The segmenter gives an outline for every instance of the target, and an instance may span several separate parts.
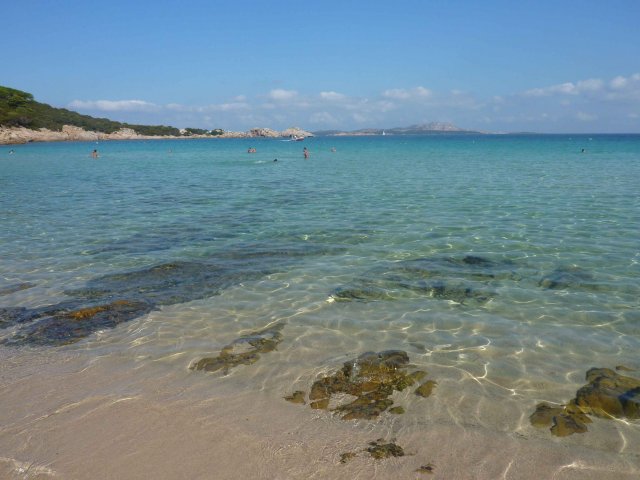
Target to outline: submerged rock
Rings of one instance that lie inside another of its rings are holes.
[[[587,372],[586,377],[588,384],[579,389],[576,394],[575,403],[584,413],[591,414],[603,418],[621,418],[636,419],[640,418],[640,380],[630,377],[621,375],[612,370],[605,368],[592,368]]]
[[[432,380],[428,380],[428,381],[419,386],[415,391],[416,395],[423,397],[428,397],[432,394],[433,390],[437,384],[438,383]]]
[[[636,419],[640,418],[640,380],[620,375],[611,369],[603,368],[592,368],[587,372],[586,377],[588,384],[580,388],[576,393],[576,397],[565,406],[553,407],[545,403],[538,404],[535,411],[530,417],[531,425],[538,427],[551,427],[551,432],[557,436],[566,436],[575,433],[583,433],[587,431],[587,424],[592,422],[588,415],[594,415],[601,418],[619,418]]]
[[[593,276],[579,267],[575,266],[557,267],[554,271],[540,280],[539,286],[546,289],[565,289],[576,288],[594,291],[601,289]]]
[[[0,308],[0,328],[34,322],[38,324],[24,326],[11,338],[2,343],[17,344],[59,345],[75,341],[100,329],[109,328],[147,313],[158,306],[176,304],[209,297],[219,294],[225,289],[243,282],[261,278],[306,255],[318,255],[333,251],[326,247],[306,242],[280,244],[276,246],[254,244],[240,245],[204,262],[175,261],[127,272],[106,275],[92,279],[82,288],[66,291],[70,299],[61,303],[33,309],[18,307]],[[133,306],[128,309],[116,308],[112,316],[104,312],[98,312],[92,321],[87,319],[80,323],[68,315],[71,311],[89,309],[102,305],[125,305]],[[251,353],[240,355],[232,352],[234,361],[250,363],[254,360]],[[268,344],[260,347],[263,354]],[[19,288],[28,288],[24,283]]]
[[[417,470],[416,468],[416,473],[427,474],[433,474],[435,470],[435,465],[428,463],[428,464],[420,466]]]
[[[39,312],[26,310],[24,313],[28,319],[34,314],[39,321],[21,328],[13,337],[5,341],[6,344],[13,345],[29,344],[34,345],[58,346],[74,343],[96,331],[107,328],[112,328],[122,323],[147,313],[152,310],[152,305],[142,301],[117,300],[110,303],[97,305],[74,309],[62,309],[58,308]]]
[[[236,262],[230,261],[218,264],[208,263],[184,262],[179,261],[161,264],[135,271],[106,275],[89,281],[86,287],[65,292],[72,297],[90,300],[120,298],[137,299],[160,305],[170,305],[209,297],[218,294],[223,290],[244,281],[257,279],[271,272],[273,270],[257,268],[250,262]]]
[[[404,456],[404,452],[402,447],[392,442],[388,443],[382,443],[386,440],[382,439],[379,439],[374,442],[370,442],[370,446],[367,450],[373,458],[378,459],[382,459],[387,458],[391,456],[395,457],[399,457]]]
[[[190,366],[190,370],[203,370],[209,372],[213,372],[221,370],[225,375],[229,373],[230,369],[240,365],[249,365],[258,361],[261,353],[267,353],[273,351],[282,340],[282,336],[280,332],[285,325],[281,323],[264,329],[242,336],[223,348],[220,354],[216,357],[209,357],[201,359]]]
[[[340,455],[340,463],[346,463],[357,456],[357,453],[353,452],[345,452]]]
[[[391,457],[401,457],[405,455],[402,447],[398,445],[393,441],[385,443],[387,441],[381,438],[369,443],[369,446],[360,452],[367,453],[376,460],[379,460]],[[340,463],[346,463],[357,456],[359,452],[345,452],[340,455]]]
[[[417,382],[427,372],[417,371],[411,374],[407,373],[409,358],[406,352],[398,350],[390,350],[377,353],[369,352],[360,355],[356,360],[345,362],[342,368],[332,375],[321,378],[312,385],[309,397],[313,409],[328,409],[331,397],[340,394],[346,394],[357,397],[353,401],[339,405],[332,410],[341,414],[343,420],[362,419],[374,419],[392,406],[393,402],[390,397],[394,391],[401,391]],[[400,413],[400,407],[396,407],[394,413]]]
[[[301,404],[305,404],[305,392],[303,391],[296,391],[292,394],[284,397],[284,399],[292,403]]]
[[[6,295],[27,289],[34,287],[35,285],[31,283],[27,282],[26,282],[21,283],[7,286],[2,288],[0,288],[0,296],[5,295]]]
[[[491,299],[496,294],[488,287],[496,280],[517,278],[511,262],[498,263],[478,256],[467,255],[461,258],[444,257],[422,258],[391,263],[386,266],[374,269],[361,277],[354,279],[352,283],[336,288],[332,293],[332,297],[337,300],[359,300],[364,301],[389,300],[414,296],[446,300],[462,304],[474,303],[481,304]]]

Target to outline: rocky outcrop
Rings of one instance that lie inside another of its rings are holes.
[[[178,138],[272,138],[309,137],[314,135],[295,126],[281,132],[266,128],[255,128],[245,132],[225,132],[221,135],[214,136],[208,135],[191,135],[187,137],[169,136],[154,136],[140,135],[130,128],[124,128],[109,134],[101,132],[87,131],[80,127],[65,125],[60,132],[44,129],[33,130],[22,127],[6,127],[0,126],[0,144],[21,144],[35,142],[80,141],[147,139]]]

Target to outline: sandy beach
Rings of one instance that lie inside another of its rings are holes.
[[[443,399],[450,387],[445,381],[427,410],[409,420],[386,414],[375,420],[344,421],[329,412],[314,410],[282,400],[288,392],[281,386],[270,387],[274,364],[261,369],[262,384],[244,385],[243,374],[226,376],[171,369],[161,362],[143,365],[124,357],[93,358],[82,352],[5,352],[0,365],[1,390],[0,477],[8,479],[160,479],[325,478],[348,479],[356,478],[555,479],[637,479],[635,440],[616,430],[614,423],[596,420],[600,439],[604,430],[609,432],[594,445],[587,435],[561,440],[528,425],[527,418],[518,419],[513,404],[503,409],[473,398]],[[405,456],[375,460],[365,451],[370,442],[380,439],[402,446]],[[458,424],[451,422],[448,409],[456,410],[456,402],[475,402],[483,422],[460,418]],[[349,462],[341,463],[341,455],[348,451],[356,454]],[[433,466],[433,475],[416,471],[426,465]],[[411,404],[407,395],[399,394],[400,403]]]

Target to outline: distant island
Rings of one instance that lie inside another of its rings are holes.
[[[258,137],[277,138],[302,138],[314,135],[310,132],[294,127],[281,131],[264,128],[255,128],[245,132],[234,132],[217,129],[210,130],[194,128],[179,129],[175,127],[161,125],[157,126],[135,125],[84,115],[62,108],[57,108],[35,101],[32,94],[0,85],[0,144],[19,144],[33,142],[114,140],[134,139],[183,138],[254,138]]]
[[[399,127],[384,129],[379,129],[369,128],[352,131],[328,130],[312,132],[317,136],[364,136],[387,135],[427,135],[450,134],[481,134],[486,132],[467,130],[457,127],[450,123],[437,122],[425,123],[427,124],[414,125],[406,127]]]

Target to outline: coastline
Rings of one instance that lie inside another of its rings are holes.
[[[14,145],[38,142],[94,141],[123,140],[187,139],[202,138],[270,138],[309,137],[314,136],[310,132],[294,127],[282,131],[278,131],[266,128],[255,128],[245,132],[238,132],[226,131],[220,135],[160,135],[154,136],[137,134],[133,129],[124,128],[112,133],[108,133],[93,131],[88,131],[76,126],[64,125],[61,131],[56,131],[45,129],[34,130],[23,127],[6,127],[0,126],[0,145]]]

